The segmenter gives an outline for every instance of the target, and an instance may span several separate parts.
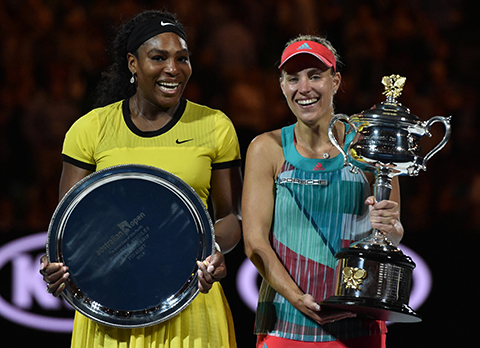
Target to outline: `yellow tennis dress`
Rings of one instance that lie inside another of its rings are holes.
[[[128,100],[117,102],[102,108],[95,109],[77,120],[66,134],[62,154],[62,160],[82,168],[94,171],[121,164],[139,164],[155,166],[179,176],[193,188],[206,206],[210,188],[211,170],[240,166],[240,154],[238,140],[232,123],[222,112],[182,99],[179,108],[170,122],[160,130],[152,132],[141,132],[131,121]],[[183,311],[166,321],[149,327],[128,329],[110,327],[91,320],[76,311],[72,338],[72,348],[219,348],[236,347],[236,343],[232,315],[221,285],[217,281],[207,295],[200,293]]]

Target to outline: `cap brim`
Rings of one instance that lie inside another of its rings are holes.
[[[315,57],[319,60],[326,66],[329,68],[333,67],[333,64],[329,62],[326,58],[322,56],[317,53],[310,51],[300,51],[292,54],[285,58],[283,62],[282,61],[278,67],[280,70],[284,65],[287,62],[293,57],[302,54],[307,54],[311,55]]]

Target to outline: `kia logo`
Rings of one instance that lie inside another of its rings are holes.
[[[45,247],[47,236],[46,231],[14,240],[0,247],[0,272],[6,265],[11,264],[11,298],[9,303],[0,293],[0,315],[13,322],[20,325],[40,330],[68,333],[72,331],[73,325],[73,318],[57,317],[33,313],[32,309],[36,303],[45,313],[65,310],[73,312],[73,308],[64,300],[60,297],[56,298],[45,291],[46,285],[39,272],[40,258],[45,252]],[[412,250],[403,245],[399,247],[417,263],[413,273],[413,285],[410,297],[409,305],[416,310],[422,305],[429,295],[432,284],[432,277],[428,266],[422,258]],[[239,295],[248,308],[255,312],[257,306],[258,292],[257,279],[259,274],[249,259],[245,259],[237,272],[236,284]]]
[[[11,264],[11,302],[7,301],[0,293],[0,315],[17,324],[40,330],[60,332],[71,332],[73,327],[73,318],[58,318],[34,313],[30,311],[36,303],[44,312],[53,311],[57,311],[68,308],[73,311],[70,305],[60,297],[56,298],[46,292],[46,285],[42,277],[39,272],[40,256],[45,254],[45,246],[48,233],[42,232],[14,240],[0,247],[0,272],[6,265]],[[31,255],[36,252],[36,256]]]

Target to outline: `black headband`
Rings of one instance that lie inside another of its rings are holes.
[[[128,52],[133,53],[146,41],[151,38],[159,34],[167,32],[172,32],[178,35],[187,42],[185,31],[177,25],[171,19],[164,17],[157,17],[152,19],[144,21],[137,26],[131,33],[128,39],[126,48]]]

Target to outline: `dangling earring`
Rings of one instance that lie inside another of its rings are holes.
[[[133,84],[135,83],[135,80],[134,73],[132,73],[132,76],[130,80],[130,83]]]

